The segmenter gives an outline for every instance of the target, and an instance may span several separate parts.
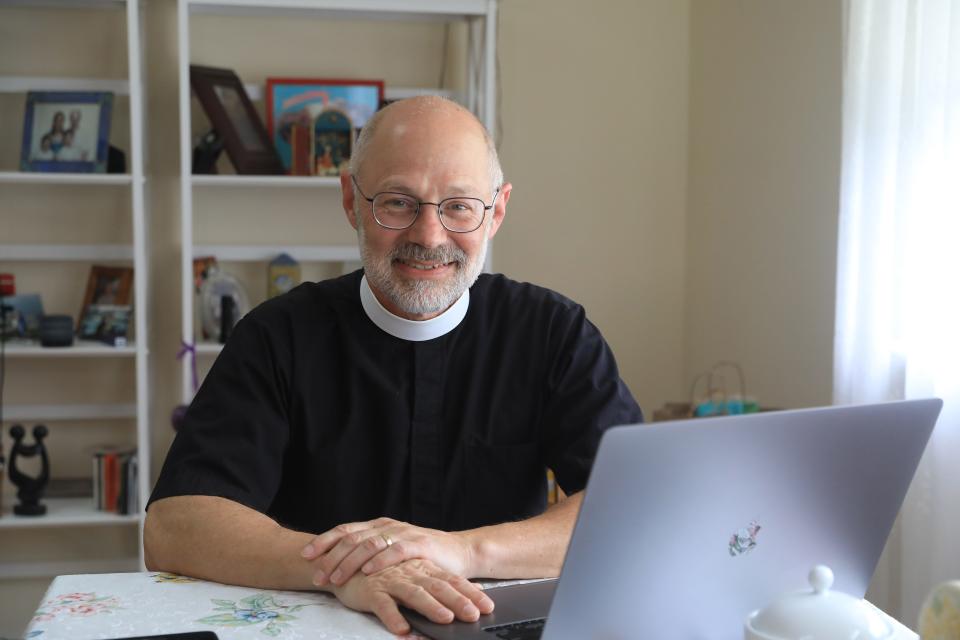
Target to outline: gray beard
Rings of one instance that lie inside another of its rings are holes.
[[[485,235],[480,251],[474,263],[469,263],[467,254],[451,243],[430,250],[414,243],[405,243],[396,247],[387,256],[374,256],[366,244],[363,224],[359,224],[358,231],[361,256],[366,277],[375,290],[388,298],[394,306],[405,313],[412,315],[435,314],[444,311],[454,304],[477,279],[482,270],[487,249],[486,225],[480,230]],[[454,263],[455,269],[453,276],[445,281],[438,281],[400,278],[392,269],[392,262],[399,259],[414,260],[426,262]]]

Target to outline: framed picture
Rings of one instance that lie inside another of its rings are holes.
[[[41,298],[39,294],[17,294],[19,295],[0,296],[0,304],[5,307],[5,314],[0,314],[5,320],[5,324],[0,324],[0,340],[16,337],[34,339],[38,339],[40,322],[44,312]]]
[[[78,324],[82,338],[83,333],[82,328],[89,309],[94,306],[113,305],[125,306],[131,304],[131,293],[133,277],[133,269],[129,267],[112,267],[93,265],[91,269]]]
[[[132,309],[131,305],[97,304],[91,304],[86,307],[77,328],[78,338],[86,340],[97,340],[113,346],[126,346],[131,321]]]
[[[20,167],[22,171],[57,172],[106,173],[107,165],[113,94],[108,92],[38,92],[32,91],[27,93]]]
[[[336,176],[347,166],[357,133],[375,113],[383,100],[383,80],[336,80],[293,78],[268,78],[266,86],[266,117],[271,139],[287,172],[294,175],[317,175]]]
[[[238,76],[232,70],[190,65],[191,86],[210,121],[222,140],[225,149],[238,174],[270,175],[283,173],[283,167],[264,127]]]

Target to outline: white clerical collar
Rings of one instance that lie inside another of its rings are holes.
[[[398,338],[410,341],[427,341],[444,335],[457,327],[466,315],[469,305],[469,289],[449,308],[437,316],[428,320],[416,321],[405,319],[395,315],[383,307],[369,286],[365,274],[360,281],[360,297],[363,309],[372,322],[385,332]]]

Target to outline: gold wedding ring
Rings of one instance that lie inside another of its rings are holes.
[[[384,541],[386,545],[388,548],[394,544],[393,540],[389,535],[381,533],[380,536]]]

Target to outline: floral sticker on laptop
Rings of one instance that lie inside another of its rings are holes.
[[[728,547],[730,555],[734,557],[750,552],[757,546],[757,536],[762,527],[755,521],[751,521],[746,528],[742,528],[732,535],[729,541]]]

